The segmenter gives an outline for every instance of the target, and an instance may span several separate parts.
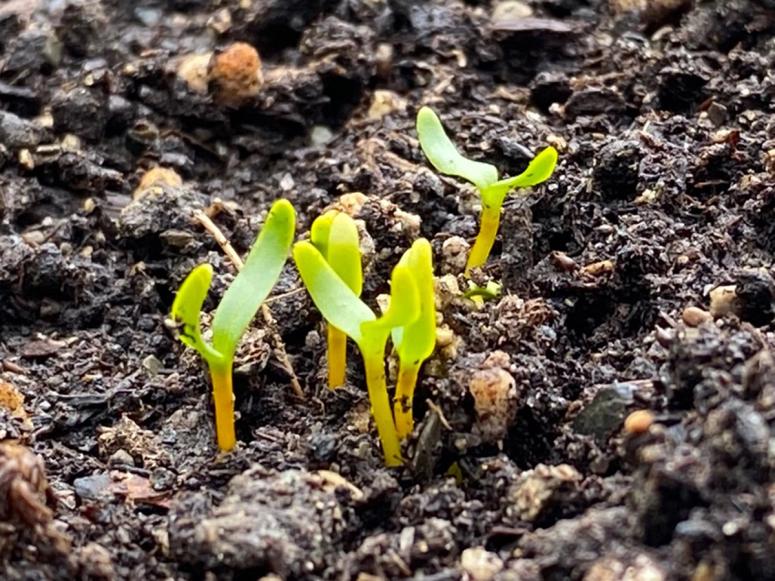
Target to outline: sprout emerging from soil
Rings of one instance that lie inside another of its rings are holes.
[[[499,180],[497,168],[493,165],[468,159],[462,156],[447,135],[437,115],[429,107],[422,107],[418,113],[416,126],[422,150],[435,169],[444,174],[460,177],[473,184],[479,191],[482,203],[480,230],[467,261],[466,273],[486,263],[495,240],[499,226],[502,205],[507,195],[513,190],[519,188],[526,188],[545,182],[552,174],[557,162],[558,152],[551,146],[540,152],[520,175]]]
[[[317,218],[311,227],[311,241],[339,277],[358,298],[361,294],[363,281],[358,229],[353,219],[347,214],[332,210]],[[328,372],[328,386],[333,389],[344,384],[346,372],[346,347],[347,335],[342,331],[330,323],[327,327]]]
[[[397,432],[400,439],[405,439],[413,432],[412,402],[420,368],[425,360],[432,354],[436,343],[436,316],[433,274],[432,251],[430,243],[425,239],[420,239],[405,253],[399,262],[399,266],[404,266],[413,274],[419,300],[419,316],[411,323],[403,327],[395,327],[392,332],[392,340],[398,354],[400,363],[394,405],[394,412]]]
[[[391,277],[391,292],[389,306],[379,319],[375,314],[338,275],[315,245],[309,242],[299,242],[294,246],[293,255],[301,277],[315,304],[329,324],[341,330],[357,344],[363,358],[371,408],[382,445],[386,466],[399,466],[402,462],[399,439],[387,391],[384,358],[387,341],[394,329],[400,328],[404,329],[399,339],[402,345],[412,337],[406,330],[421,316],[421,297],[412,267],[414,247],[429,243],[421,238],[402,258],[393,270]]]
[[[295,234],[295,210],[288,200],[278,200],[272,207],[242,269],[227,290],[216,310],[212,324],[212,342],[208,343],[202,338],[200,319],[201,310],[211,283],[213,269],[208,263],[196,266],[181,285],[172,306],[171,316],[177,327],[181,341],[198,352],[208,365],[212,382],[218,446],[223,451],[230,451],[236,444],[234,421],[234,400],[232,384],[232,364],[237,347],[250,322],[278,279],[287,258]]]

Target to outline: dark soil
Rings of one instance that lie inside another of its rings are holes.
[[[770,0],[527,0],[504,17],[505,2],[377,0],[5,0],[0,8],[0,438],[25,446],[0,457],[0,554],[3,579],[256,579],[272,573],[287,579],[395,579],[551,580],[775,579],[775,270],[775,4]],[[196,355],[182,346],[164,323],[177,286],[195,264],[208,260],[218,272],[206,310],[211,311],[234,272],[218,246],[190,215],[206,207],[240,253],[247,250],[272,200],[285,196],[298,208],[300,235],[326,206],[350,191],[369,196],[360,214],[375,244],[364,296],[373,305],[399,255],[421,234],[434,244],[448,344],[426,364],[415,400],[416,429],[403,470],[385,470],[369,412],[358,354],[351,352],[349,385],[332,393],[325,385],[325,351],[321,323],[290,263],[269,303],[307,398],[298,399],[259,319],[244,341],[235,380],[240,447],[226,457],[216,453],[208,380]],[[510,198],[492,261],[475,279],[503,281],[503,295],[479,306],[451,292],[464,284],[455,250],[476,234],[476,196],[465,184],[430,171],[418,146],[413,117],[423,103],[434,107],[466,154],[495,164],[512,176],[546,143],[561,150],[555,177],[525,198]],[[263,56],[265,83],[259,96],[232,107],[191,89],[175,74],[179,57],[222,48],[234,41],[251,42]],[[131,196],[144,172],[157,164],[177,171],[184,184],[157,187],[137,201]],[[504,387],[495,414],[483,414],[471,392],[480,383]],[[651,410],[650,425],[624,429],[624,419],[634,410]],[[50,483],[49,510],[34,503],[45,498],[41,462]]]

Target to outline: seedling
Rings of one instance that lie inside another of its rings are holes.
[[[544,182],[553,174],[557,161],[557,151],[551,146],[544,149],[532,160],[525,171],[517,176],[499,180],[497,168],[490,164],[467,159],[460,154],[445,132],[437,115],[429,107],[421,107],[417,117],[417,130],[422,150],[430,162],[440,173],[460,177],[473,184],[479,192],[482,204],[480,230],[469,255],[465,273],[486,263],[495,240],[499,226],[502,206],[507,194],[517,188],[527,188]]]
[[[177,327],[181,341],[198,352],[208,365],[212,383],[218,446],[223,451],[230,451],[236,444],[234,421],[234,400],[232,382],[232,367],[236,349],[250,322],[278,279],[287,258],[295,234],[295,210],[288,200],[278,200],[272,207],[242,269],[226,291],[214,315],[212,325],[212,342],[208,343],[202,338],[200,313],[211,283],[213,271],[209,264],[202,264],[194,268],[181,285],[172,306],[171,316]]]
[[[389,307],[379,319],[374,313],[337,274],[320,251],[310,242],[299,242],[294,246],[293,255],[301,277],[316,306],[328,323],[343,332],[357,344],[364,362],[368,392],[372,411],[382,445],[386,466],[399,466],[402,462],[399,441],[387,391],[384,362],[385,348],[392,329],[399,327],[407,327],[419,317],[421,301],[411,268],[403,258],[393,270],[391,277],[391,293]]]
[[[335,272],[357,297],[361,295],[363,279],[358,230],[354,221],[349,215],[332,210],[318,217],[313,223],[311,230],[311,241]],[[347,335],[332,324],[327,325],[328,379],[329,388],[333,389],[344,384],[346,371],[346,347]]]
[[[392,332],[392,340],[399,357],[399,369],[394,402],[394,412],[397,432],[399,439],[404,439],[412,433],[413,427],[412,405],[414,392],[420,368],[425,360],[431,355],[435,347],[436,335],[436,317],[433,275],[432,250],[430,243],[425,239],[418,239],[401,259],[398,266],[406,267],[413,274],[418,293],[419,303],[419,316],[411,323],[403,327],[395,327]]]

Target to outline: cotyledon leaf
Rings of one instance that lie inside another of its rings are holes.
[[[526,188],[542,183],[551,177],[558,161],[558,153],[554,147],[548,146],[533,158],[524,172],[516,176],[498,181],[485,188],[481,192],[483,202],[488,206],[496,208],[502,205],[506,195],[515,188]]]
[[[212,326],[213,330],[213,347],[228,358],[232,357],[242,336],[261,305],[277,281],[288,256],[295,232],[295,212],[292,205],[287,200],[281,199],[274,203],[243,267],[225,293],[215,313]]]
[[[413,275],[417,289],[419,302],[419,316],[410,324],[400,327],[395,327],[392,332],[393,342],[401,360],[408,362],[422,362],[430,356],[435,346],[436,336],[436,321],[435,296],[433,276],[432,249],[430,244],[426,239],[422,238],[413,243],[412,247],[403,255],[400,264],[404,264]]]
[[[330,226],[328,241],[328,249],[327,260],[333,269],[352,290],[358,297],[361,293],[363,282],[361,256],[358,230],[354,220],[348,215],[344,213],[337,213]]]
[[[327,261],[329,254],[328,247],[331,228],[333,222],[339,212],[335,210],[330,210],[315,219],[312,224],[310,231],[310,238],[312,243],[321,253]]]
[[[188,346],[196,350],[207,360],[212,354],[211,350],[205,343],[201,336],[201,330],[200,313],[211,283],[213,270],[210,264],[200,264],[191,271],[179,288],[172,305],[171,312],[171,317],[180,327],[178,331],[180,340]]]
[[[412,270],[406,265],[399,262],[392,271],[390,301],[387,309],[379,319],[373,322],[364,323],[362,327],[365,333],[370,328],[378,327],[389,332],[395,327],[408,325],[419,316],[420,306],[418,293]]]
[[[316,306],[328,323],[339,329],[360,345],[362,337],[361,325],[366,322],[376,320],[375,315],[371,310],[335,272],[317,248],[311,242],[300,242],[294,245],[293,256],[302,279]]]
[[[498,171],[493,165],[468,159],[461,155],[446,133],[437,115],[428,107],[422,107],[417,116],[416,127],[421,147],[425,155],[434,167],[441,173],[460,177],[472,183],[480,190],[489,186],[498,180]]]

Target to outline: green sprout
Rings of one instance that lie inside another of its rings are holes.
[[[399,264],[413,273],[419,300],[419,316],[412,322],[403,327],[395,327],[392,332],[392,340],[399,357],[399,369],[394,402],[394,413],[398,437],[403,440],[413,432],[412,402],[420,368],[425,360],[431,355],[435,347],[436,337],[436,315],[431,244],[425,239],[418,239],[402,257]]]
[[[288,200],[281,199],[274,203],[243,267],[225,293],[215,312],[212,323],[212,342],[208,343],[202,338],[200,318],[200,313],[211,283],[213,271],[209,264],[202,264],[194,268],[179,288],[171,309],[171,316],[177,327],[181,341],[198,352],[208,365],[212,383],[218,446],[223,451],[230,451],[236,444],[234,421],[234,399],[232,383],[232,367],[236,349],[250,322],[278,279],[286,261],[295,234],[295,210]]]
[[[294,246],[293,255],[301,277],[316,306],[328,323],[343,332],[355,342],[363,356],[369,398],[387,466],[397,466],[402,463],[400,443],[390,405],[387,389],[384,360],[387,341],[393,329],[409,327],[421,314],[421,301],[415,280],[415,275],[408,260],[402,259],[392,271],[390,303],[382,316],[378,318],[335,271],[317,247],[312,242],[299,242]]]
[[[499,180],[497,168],[493,165],[468,159],[462,156],[447,135],[437,115],[429,107],[422,107],[418,113],[416,125],[421,148],[432,165],[441,173],[462,178],[474,185],[479,192],[482,203],[480,230],[467,260],[466,273],[486,263],[495,240],[499,226],[502,206],[507,194],[517,188],[527,188],[544,182],[552,175],[557,162],[558,152],[551,146],[544,149],[532,160],[525,171],[517,176]]]
[[[320,216],[313,222],[311,230],[311,242],[320,252],[334,271],[347,285],[357,298],[361,294],[363,281],[358,229],[353,219],[347,214],[332,210]],[[346,347],[347,335],[342,331],[330,323],[327,327],[328,380],[329,388],[333,389],[344,384],[346,372]]]

